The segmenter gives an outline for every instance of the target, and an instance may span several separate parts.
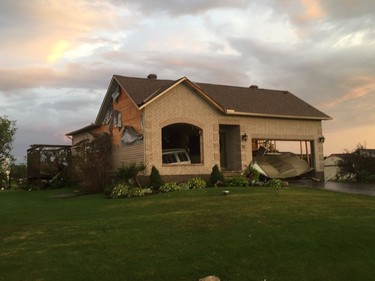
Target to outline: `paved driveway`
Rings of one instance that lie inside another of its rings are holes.
[[[375,196],[375,184],[348,183],[330,182],[319,182],[311,180],[299,180],[297,181],[293,181],[289,182],[290,187],[291,186],[301,186],[305,187],[323,189],[327,190],[347,193],[367,195],[371,196]]]

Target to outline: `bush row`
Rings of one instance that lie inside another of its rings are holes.
[[[225,180],[223,175],[216,164],[213,168],[209,183],[206,183],[203,179],[196,177],[182,183],[170,182],[164,183],[157,169],[153,165],[150,176],[150,182],[148,188],[141,188],[136,179],[138,173],[145,170],[145,165],[141,164],[131,164],[127,166],[123,165],[118,170],[117,176],[119,180],[119,182],[111,187],[106,189],[105,192],[106,197],[111,198],[122,198],[139,197],[156,192],[167,193],[181,190],[198,189],[206,188],[208,186],[219,187],[217,186],[228,187],[246,187],[252,185],[260,185],[278,188],[285,186],[284,182],[278,179],[274,179],[264,182],[259,181],[260,176],[259,172],[250,167],[246,169],[243,176],[232,177]]]

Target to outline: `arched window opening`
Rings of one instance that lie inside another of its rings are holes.
[[[163,164],[178,164],[201,163],[203,162],[202,151],[202,130],[198,127],[191,124],[181,123],[176,123],[162,128],[162,140],[163,160]]]

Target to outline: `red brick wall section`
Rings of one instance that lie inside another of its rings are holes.
[[[130,126],[134,127],[137,132],[142,132],[141,121],[141,113],[136,106],[123,89],[122,88],[120,94],[116,102],[113,102],[113,110],[121,111],[122,117],[122,128],[113,128],[112,135],[112,145],[120,145],[120,140],[122,136],[124,126]]]
[[[121,119],[122,123],[122,128],[113,127],[112,132],[112,145],[119,147],[121,138],[123,133],[124,126],[130,126],[134,127],[137,132],[142,133],[141,119],[142,113],[135,105],[123,89],[121,89],[121,92],[116,102],[112,102],[112,106],[113,110],[120,111],[122,115]],[[91,130],[90,129],[90,133],[94,135],[98,135],[103,132],[110,133],[109,129],[109,125],[103,125],[98,128]]]

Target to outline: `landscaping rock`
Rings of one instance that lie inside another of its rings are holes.
[[[209,276],[199,279],[199,281],[220,281],[220,279],[218,277],[214,276]]]

